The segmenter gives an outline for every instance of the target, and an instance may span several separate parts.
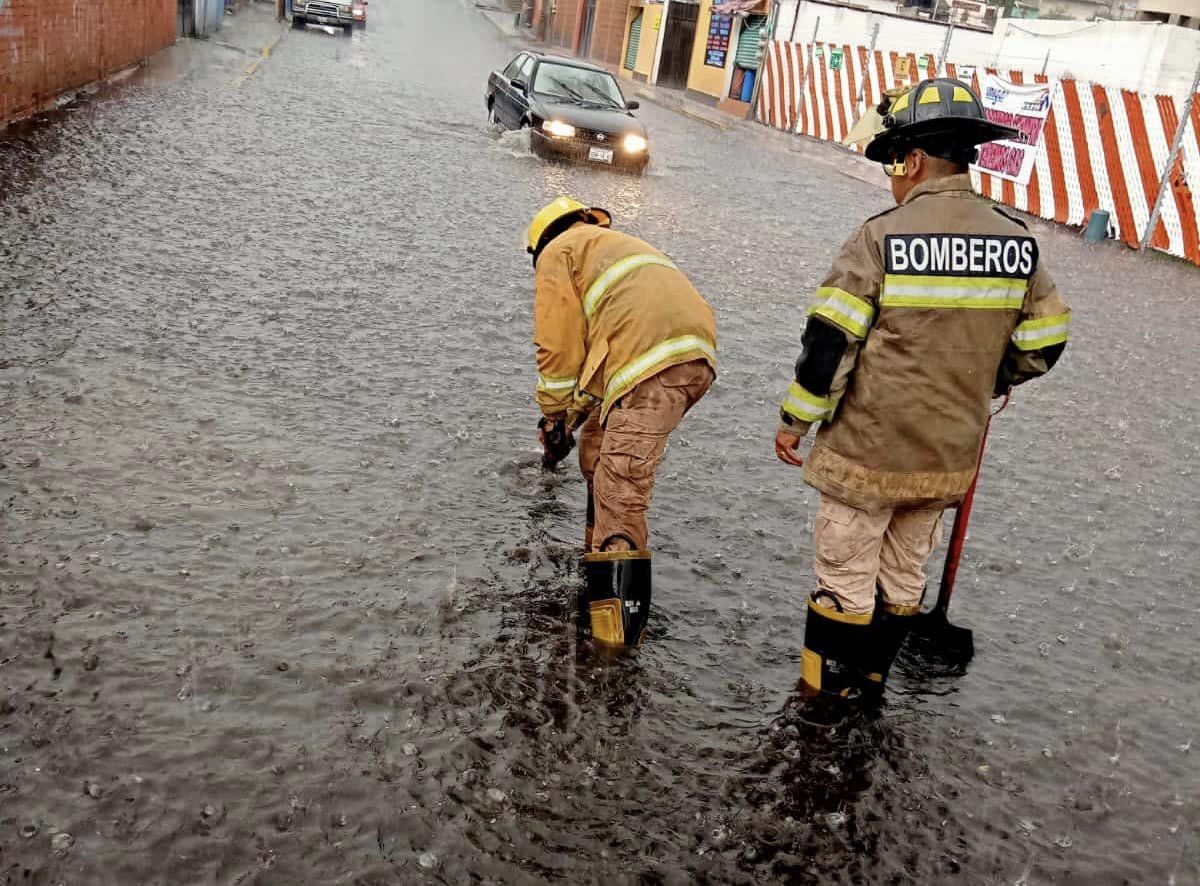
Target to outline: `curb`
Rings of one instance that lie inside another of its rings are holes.
[[[511,16],[516,14],[496,7],[485,6],[475,3],[472,7],[487,21],[495,28],[500,35],[509,40],[521,40],[532,39],[532,35],[524,33],[518,29],[514,29],[501,23],[499,14],[505,14]]]
[[[287,29],[286,24],[281,24],[278,32],[273,39],[260,49],[258,55],[247,65],[242,74],[233,82],[234,86],[239,86],[255,74],[260,65],[268,58],[282,39]],[[253,50],[246,50],[247,55],[253,55]]]
[[[652,93],[639,88],[633,91],[637,96],[659,106],[723,132],[733,128],[736,121],[732,120],[728,122],[714,119],[694,112],[680,104],[663,99]]]

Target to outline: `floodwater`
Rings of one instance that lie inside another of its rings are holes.
[[[1200,883],[1200,657],[1197,653],[1200,437],[1195,269],[1035,224],[1044,252],[1075,311],[1074,342],[1052,376],[1022,388],[993,430],[952,615],[976,631],[977,657],[964,675],[902,662],[881,712],[821,730],[805,724],[795,705],[815,497],[771,452],[776,409],[798,347],[806,303],[838,243],[890,199],[882,189],[842,175],[791,140],[748,127],[722,133],[652,105],[643,110],[656,155],[647,178],[547,165],[484,126],[483,81],[513,50],[474,9],[449,0],[376,0],[365,34],[288,33],[252,76],[239,80],[249,58],[213,43],[180,45],[124,84],[0,139],[0,520],[0,884],[780,883]],[[574,470],[541,473],[535,439],[530,267],[520,240],[530,213],[564,190],[612,211],[618,224],[670,252],[712,302],[720,325],[721,378],[673,439],[651,513],[657,589],[649,640],[637,654],[606,662],[576,642],[571,622],[584,489]]]

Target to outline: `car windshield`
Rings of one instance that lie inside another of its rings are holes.
[[[614,107],[625,107],[620,91],[613,77],[606,72],[565,65],[544,62],[538,67],[533,86],[534,92],[546,96],[579,103],[591,103]]]

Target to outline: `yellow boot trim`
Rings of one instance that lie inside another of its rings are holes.
[[[621,601],[615,598],[610,598],[605,600],[590,602],[589,607],[589,614],[593,639],[601,643],[613,645],[624,645],[625,640],[624,635]]]
[[[888,603],[884,602],[883,605],[884,610],[889,614],[902,617],[916,615],[921,611],[919,602],[918,604],[907,605]]]
[[[819,605],[810,596],[809,601],[809,608],[820,616],[838,622],[855,625],[869,625],[874,617],[872,612],[859,614],[842,612]]]
[[[802,682],[812,689],[817,691],[821,690],[822,659],[819,654],[807,648],[803,648],[801,655],[802,672],[801,676]]]
[[[647,560],[651,559],[651,552],[648,550],[626,550],[624,551],[615,551],[591,552],[584,555],[585,562],[604,562],[645,559]]]

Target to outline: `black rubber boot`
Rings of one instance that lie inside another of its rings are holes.
[[[863,680],[863,663],[871,637],[872,614],[850,614],[821,605],[817,601],[822,597],[837,605],[836,599],[826,592],[819,591],[810,598],[805,629],[801,679],[805,693],[810,696],[830,696],[848,698],[857,696]]]
[[[581,632],[598,643],[610,646],[637,646],[642,641],[650,610],[651,598],[651,553],[645,550],[591,552],[584,556],[583,567],[586,584],[579,596],[579,624]]]
[[[915,623],[920,612],[920,604],[905,606],[887,603],[877,597],[875,610],[866,647],[866,653],[863,664],[864,677],[863,686],[866,693],[877,698],[882,696],[885,684],[892,665]]]

